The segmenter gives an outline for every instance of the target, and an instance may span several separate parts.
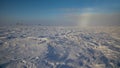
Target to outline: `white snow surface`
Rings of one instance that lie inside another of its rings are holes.
[[[37,26],[33,25],[35,26],[4,26],[0,27],[0,68],[120,68],[120,27],[91,27],[85,28],[75,27],[51,26]]]

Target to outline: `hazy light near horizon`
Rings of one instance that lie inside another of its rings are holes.
[[[85,11],[81,14],[80,15],[78,19],[78,25],[81,27],[88,27],[90,23],[91,18],[93,14],[91,12],[95,9],[91,8],[84,8],[83,11]]]
[[[83,13],[80,17],[78,23],[80,27],[87,27],[89,23],[91,15],[90,13]]]

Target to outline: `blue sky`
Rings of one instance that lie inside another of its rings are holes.
[[[78,20],[80,24],[82,22],[79,20],[83,20],[83,16],[85,21],[86,19],[87,21],[88,15],[92,17],[88,17],[90,18],[95,16],[99,18],[101,16],[105,14],[106,17],[108,17],[112,15],[115,19],[115,21],[117,17],[117,23],[115,24],[119,24],[118,22],[119,22],[118,18],[120,14],[119,15],[120,9],[120,0],[0,0],[0,22],[3,23],[7,23],[7,24],[11,23],[15,23],[19,21],[21,21],[25,23],[38,23],[46,25],[49,24],[47,25],[53,24],[51,25],[60,24],[64,25],[70,24],[75,25],[77,23],[78,25]],[[89,22],[88,20],[87,22]]]

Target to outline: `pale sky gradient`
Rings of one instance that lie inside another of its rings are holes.
[[[96,25],[120,25],[120,0],[0,0],[0,24],[13,24],[19,22],[21,22],[27,24],[33,24],[50,25],[77,25],[81,26]]]

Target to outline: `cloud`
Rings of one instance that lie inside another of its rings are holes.
[[[101,26],[108,25],[120,25],[120,13],[114,13],[110,14],[95,14],[91,16],[91,19],[89,25],[103,25]]]
[[[92,26],[90,25],[95,26],[107,26],[120,25],[120,13],[107,13],[109,14],[103,13],[93,13],[85,12],[87,13],[77,14],[73,13],[75,14],[68,14],[64,16],[64,19],[71,21],[75,24],[81,26]]]

